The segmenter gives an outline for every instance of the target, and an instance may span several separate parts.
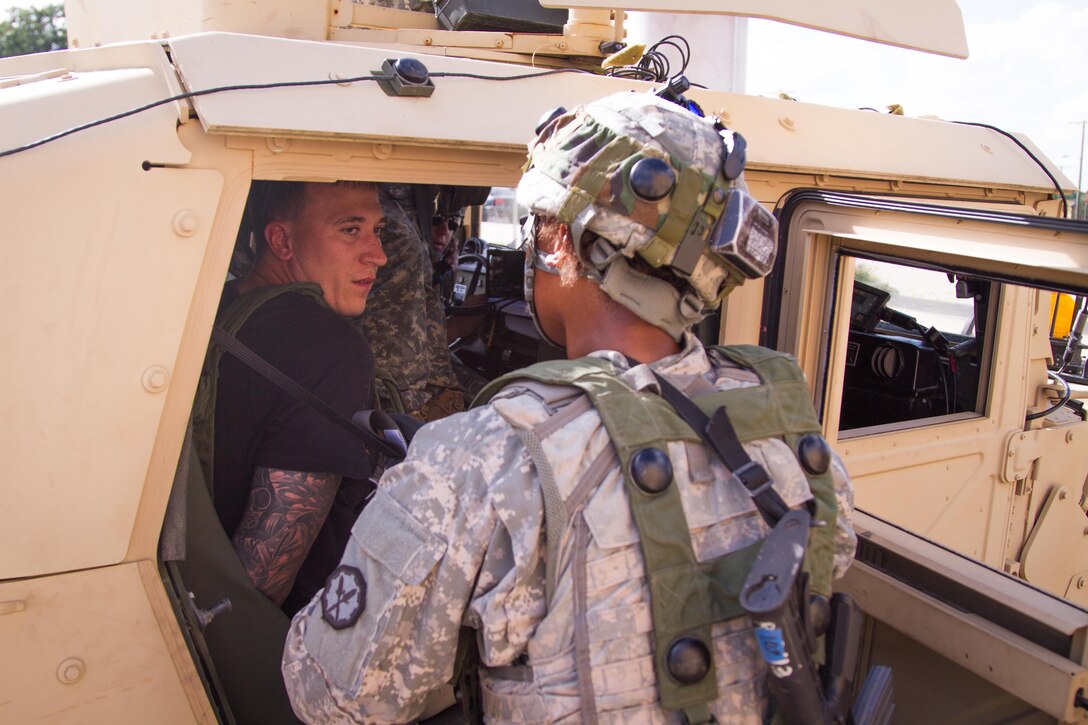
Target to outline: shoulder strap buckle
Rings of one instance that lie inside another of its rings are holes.
[[[745,487],[749,492],[751,496],[756,497],[761,495],[765,492],[773,485],[773,481],[767,472],[760,464],[753,460],[750,460],[731,472]]]

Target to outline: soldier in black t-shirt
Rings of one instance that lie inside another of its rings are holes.
[[[369,489],[370,466],[363,444],[307,405],[293,398],[231,355],[221,357],[216,388],[213,499],[220,519],[253,583],[290,615],[315,594],[339,559]],[[385,222],[374,185],[353,182],[329,184],[283,182],[266,184],[262,202],[253,205],[258,242],[252,271],[228,285],[220,309],[220,318],[249,294],[266,294],[271,286],[296,285],[256,307],[235,336],[274,366],[346,416],[370,407],[374,365],[370,344],[348,320],[362,313],[378,268],[386,262],[380,239]]]

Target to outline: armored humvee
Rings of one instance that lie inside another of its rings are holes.
[[[962,21],[953,0],[911,3],[708,0],[548,0],[570,9],[565,21],[539,32],[452,29],[451,19],[355,0],[67,2],[71,50],[0,60],[0,217],[5,235],[2,461],[11,465],[0,486],[0,722],[229,722],[236,718],[226,681],[245,677],[245,652],[233,661],[211,661],[204,640],[238,625],[213,591],[201,591],[177,562],[223,531],[192,535],[197,508],[184,506],[191,472],[186,434],[194,393],[250,187],[255,180],[367,181],[516,186],[530,133],[543,113],[624,89],[647,91],[655,84],[600,72],[601,60],[623,43],[623,9],[759,16],[949,55],[965,55]],[[774,273],[735,292],[704,336],[727,343],[758,342],[795,354],[808,375],[826,436],[845,458],[857,487],[858,560],[841,584],[868,614],[860,666],[892,665],[899,722],[1073,722],[1088,719],[1088,431],[1082,333],[1088,292],[1088,226],[1064,218],[1062,195],[1073,186],[1028,140],[993,129],[692,88],[687,95],[749,139],[748,187],[781,221],[780,253]],[[509,195],[497,194],[470,227],[485,242]],[[430,75],[397,75],[397,59],[420,59]]]

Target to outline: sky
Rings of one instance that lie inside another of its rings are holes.
[[[760,20],[749,21],[746,93],[775,97],[781,91],[801,101],[848,108],[868,107],[881,109],[893,103],[902,105],[908,116],[937,116],[949,120],[982,122],[1025,134],[1076,184],[1081,153],[1082,121],[1088,120],[1088,0],[958,0],[964,19],[970,56],[967,60],[952,59]],[[12,6],[48,5],[49,0],[0,0],[0,18]]]
[[[952,59],[794,27],[769,21],[749,21],[746,93],[773,97],[782,91],[801,101],[848,108],[870,107],[882,109],[893,103],[902,105],[908,116],[936,116],[948,120],[984,122],[1012,132],[1024,132],[1076,185],[1081,154],[1082,121],[1088,120],[1088,3],[1084,0],[957,0],[964,18],[969,52],[968,60]],[[1088,184],[1088,167],[1083,181]]]

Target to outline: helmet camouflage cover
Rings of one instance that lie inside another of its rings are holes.
[[[748,194],[739,172],[743,165],[743,141],[712,119],[701,118],[685,108],[649,93],[621,92],[564,113],[547,122],[530,146],[526,172],[518,186],[517,199],[535,215],[549,217],[570,226],[572,239],[579,240],[586,230],[599,236],[590,246],[574,245],[582,264],[610,297],[677,338],[744,280],[764,276],[773,265],[777,244],[777,225],[773,216]],[[666,268],[687,283],[678,291],[670,282],[639,272],[625,261],[637,255],[653,268]],[[735,153],[732,173],[727,173],[729,153]]]

